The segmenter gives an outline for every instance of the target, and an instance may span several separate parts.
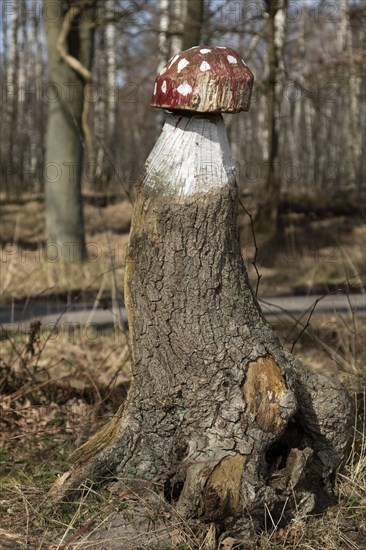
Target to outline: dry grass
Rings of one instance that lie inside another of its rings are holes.
[[[44,216],[41,203],[34,201],[21,206],[12,204],[2,206],[0,232],[2,239],[0,251],[0,263],[1,281],[0,298],[3,303],[19,299],[35,298],[59,295],[68,298],[78,293],[86,300],[94,296],[102,286],[106,295],[110,294],[111,286],[111,256],[113,260],[117,279],[122,285],[125,254],[128,238],[128,233],[132,212],[132,205],[127,201],[101,209],[87,204],[84,211],[86,228],[88,262],[81,265],[57,263],[47,258],[47,251],[44,247]]]
[[[106,548],[167,548],[177,548],[182,550],[248,548],[276,550],[281,548],[311,550],[332,549],[362,550],[366,527],[366,453],[365,394],[358,393],[358,417],[351,451],[345,467],[337,473],[336,486],[338,505],[328,510],[324,516],[305,518],[299,516],[283,529],[268,520],[267,529],[251,541],[241,541],[228,537],[218,546],[214,526],[182,520],[168,503],[149,493],[135,488],[132,499],[130,492],[122,498],[107,488],[97,492],[91,490],[78,501],[66,504],[51,512],[47,506],[47,489],[57,474],[63,473],[69,454],[111,417],[125,396],[130,373],[129,353],[124,334],[111,329],[94,337],[83,339],[77,334],[59,333],[54,340],[34,339],[34,353],[29,355],[29,335],[3,342],[1,378],[1,460],[2,464],[0,510],[1,515],[0,548],[8,536],[8,548],[59,548],[81,530],[80,535],[66,548],[103,548],[100,538],[105,537]],[[311,362],[319,350],[305,333],[296,345],[303,359],[308,358],[312,367],[339,375],[339,365],[325,354],[321,361]],[[330,336],[339,340],[338,354],[346,358],[344,343],[350,338],[349,323],[338,319],[337,333]],[[365,364],[357,355],[344,379],[349,386],[355,387],[355,370]],[[322,318],[313,317],[317,325],[317,335],[327,341],[328,325],[321,331]],[[365,329],[365,319],[355,317],[357,331]],[[291,347],[293,333],[287,324],[288,338],[287,345]],[[83,533],[83,527],[89,523],[89,528]]]
[[[364,387],[366,379],[365,341],[366,321],[364,316],[334,314],[330,316],[313,315],[310,328],[296,341],[307,318],[274,321],[278,333],[290,350],[296,340],[295,353],[312,369],[340,377],[357,397],[358,412],[351,452],[345,465],[336,475],[337,504],[320,517],[296,517],[286,528],[271,524],[268,517],[267,529],[248,542],[227,537],[219,545],[215,526],[182,520],[168,503],[145,490],[120,497],[107,487],[96,493],[90,489],[81,500],[63,505],[52,511],[48,505],[47,490],[57,475],[64,472],[69,455],[111,418],[126,395],[131,369],[127,338],[118,328],[101,331],[76,329],[71,332],[37,332],[33,335],[18,334],[1,342],[0,363],[0,467],[0,548],[60,549],[79,532],[80,534],[67,548],[147,548],[191,550],[241,549],[362,550],[366,547],[366,440]],[[3,303],[19,298],[63,294],[70,302],[77,293],[93,301],[97,294],[110,298],[113,287],[109,246],[114,252],[119,297],[122,293],[124,254],[131,206],[116,204],[102,210],[87,205],[86,216],[89,243],[97,243],[98,261],[78,266],[55,265],[43,260],[40,245],[43,238],[44,224],[40,203],[34,202],[21,206],[6,205],[0,228],[3,240],[1,270]],[[363,252],[366,225],[345,220],[306,220],[293,216],[281,243],[274,243],[272,252],[260,237],[259,268],[263,276],[260,287],[263,294],[286,293],[293,291],[296,284],[304,290],[333,288],[345,282],[359,284],[364,277]],[[244,251],[250,261],[254,248],[249,244]],[[244,227],[245,242],[251,242],[250,229]],[[97,537],[108,537],[102,542]]]
[[[288,223],[282,234],[268,241],[265,235],[257,234],[258,249],[257,266],[262,276],[260,284],[260,294],[264,295],[315,294],[321,294],[338,289],[349,288],[360,291],[366,282],[366,263],[365,259],[366,241],[366,224],[361,220],[357,218],[353,220],[345,217],[332,217],[318,220],[295,214],[288,218]],[[242,242],[247,243],[244,247],[243,252],[248,264],[250,277],[255,280],[257,275],[251,264],[254,254],[254,249],[250,230],[247,226],[242,232]]]
[[[50,543],[74,517],[70,530],[78,517],[80,522],[91,512],[93,505],[89,498],[87,508],[82,503],[75,511],[74,504],[60,509],[53,515],[47,508],[47,489],[56,476],[64,471],[68,456],[110,418],[126,396],[130,378],[130,354],[125,335],[116,329],[93,334],[89,331],[82,334],[68,331],[42,334],[40,330],[34,334],[18,334],[17,338],[3,339],[0,360],[0,437],[1,489],[0,510],[1,514],[0,549],[11,534],[16,534],[20,543],[10,537],[10,548],[48,548]]]
[[[116,276],[122,287],[123,271],[129,226],[132,214],[132,205],[127,201],[100,208],[89,204],[85,206],[85,218],[88,254],[91,261],[81,266],[59,265],[48,260],[44,252],[44,221],[43,206],[40,201],[31,201],[22,205],[11,203],[1,205],[0,230],[1,238],[0,259],[1,283],[0,298],[3,303],[22,298],[52,296],[61,294],[70,296],[78,292],[86,299],[92,299],[102,285],[106,296],[111,289],[110,260],[111,253],[117,270]],[[289,215],[283,234],[268,241],[265,235],[257,235],[259,249],[257,263],[263,276],[260,285],[260,295],[288,294],[299,292],[322,292],[347,285],[358,287],[365,282],[366,267],[365,263],[366,225],[362,219],[337,216],[324,219],[318,219],[297,214]],[[240,221],[244,256],[247,261],[250,275],[255,282],[256,275],[250,264],[254,254],[253,236],[247,216],[241,211]]]
[[[5,533],[12,538],[12,548],[53,549],[72,548],[86,549],[109,548],[148,549],[157,548],[189,550],[244,549],[273,550],[288,549],[311,550],[363,550],[366,530],[366,444],[365,425],[356,427],[352,449],[345,467],[337,474],[336,485],[338,504],[319,517],[297,517],[283,529],[269,523],[267,530],[248,541],[227,537],[219,544],[216,538],[215,526],[192,521],[186,521],[179,517],[168,504],[146,490],[142,493],[135,492],[133,498],[116,499],[114,494],[106,490],[95,492],[89,489],[80,500],[60,506],[56,511],[50,512],[44,488],[35,479],[25,476],[4,482],[0,510],[8,515],[0,532],[0,542],[5,540]],[[89,529],[83,533],[83,527],[89,524]]]
[[[327,376],[334,376],[341,380],[351,391],[358,391],[366,385],[366,316],[362,313],[358,315],[334,312],[329,314],[319,313],[312,314],[310,320],[310,326],[303,332],[310,314],[293,316],[293,315],[275,317],[271,322],[284,345],[291,351],[309,368]]]

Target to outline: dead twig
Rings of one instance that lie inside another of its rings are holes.
[[[240,199],[237,200],[244,211],[248,216],[250,220],[252,234],[255,251],[253,259],[251,262],[255,270],[257,278],[255,293],[256,297],[258,294],[259,286],[262,275],[260,274],[256,264],[258,253],[258,249],[255,232],[254,227],[254,223],[252,214],[248,211]]]
[[[310,321],[318,303],[325,298],[326,295],[324,295],[317,299],[316,299],[311,308],[310,311],[309,315],[306,321],[305,325],[302,325],[302,329],[297,336],[293,342],[291,349],[291,353],[293,353],[297,342],[308,328],[310,325]]]

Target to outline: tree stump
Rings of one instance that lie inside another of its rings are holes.
[[[125,294],[134,364],[132,384],[125,405],[111,422],[75,453],[71,469],[54,484],[53,493],[58,496],[78,487],[88,477],[99,481],[111,476],[127,484],[147,480],[164,482],[165,495],[183,516],[215,522],[222,530],[241,535],[263,524],[267,508],[275,521],[285,511],[290,517],[294,510],[315,511],[320,502],[331,495],[331,475],[342,461],[350,437],[352,408],[347,392],[338,381],[310,372],[285,350],[264,318],[249,283],[241,252],[237,223],[237,191],[234,167],[221,113],[174,112],[169,117],[157,142],[146,163],[146,172],[135,205],[126,264]]]

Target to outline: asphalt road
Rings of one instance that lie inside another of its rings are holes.
[[[13,306],[7,306],[0,308],[0,321],[3,328],[12,331],[28,331],[31,322],[36,319],[41,321],[43,327],[52,328],[56,323],[59,328],[70,326],[94,325],[100,327],[104,327],[115,324],[117,315],[110,309],[93,308],[93,303],[72,304],[68,306],[62,303],[37,302],[33,303],[17,304]],[[326,296],[290,296],[268,297],[259,300],[263,312],[266,318],[283,317],[288,314],[295,315],[300,315],[306,312],[310,313],[313,307],[316,313],[324,313],[328,314],[337,313],[366,312],[366,294],[344,295],[335,294]],[[127,311],[122,307],[120,311],[122,321],[127,324]]]

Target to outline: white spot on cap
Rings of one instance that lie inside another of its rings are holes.
[[[189,61],[186,59],[184,58],[179,61],[177,69],[178,73],[180,73],[188,64],[189,66]]]
[[[176,54],[171,61],[169,65],[169,69],[172,66],[179,57],[179,54]]]
[[[160,71],[159,75],[163,75],[167,70],[167,68],[166,67],[162,67],[164,68]]]
[[[192,92],[192,86],[187,83],[183,83],[185,84],[181,84],[177,89],[177,90],[181,95],[185,96]]]
[[[233,64],[237,64],[237,59],[231,55],[228,55],[227,58],[229,62],[229,63]]]
[[[211,67],[209,63],[205,61],[203,61],[200,66],[200,70],[204,72],[205,71],[209,70]]]
[[[226,49],[226,47],[220,46],[219,46],[216,48],[222,49]]]
[[[247,65],[243,59],[241,60],[244,65],[244,66],[248,66]]]
[[[162,84],[162,85],[161,89],[163,93],[165,93],[167,89],[167,85],[165,79]]]
[[[211,52],[211,50],[209,49],[200,49],[200,53],[202,54],[206,54]]]
[[[155,81],[153,94],[156,95],[157,88],[157,84]]]

